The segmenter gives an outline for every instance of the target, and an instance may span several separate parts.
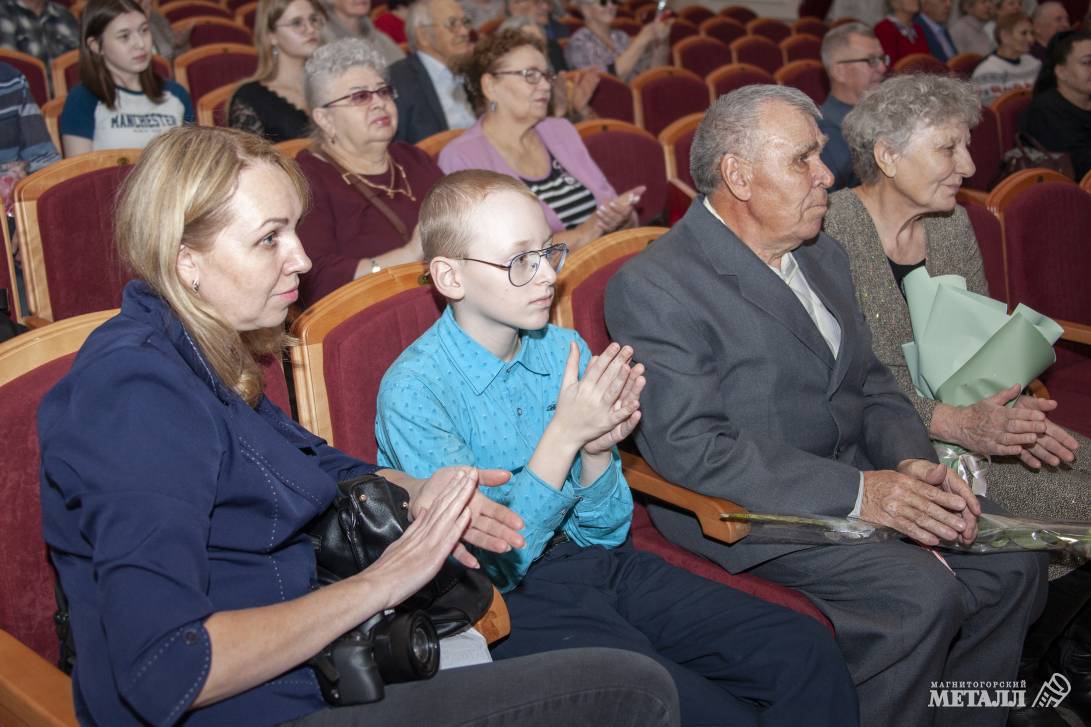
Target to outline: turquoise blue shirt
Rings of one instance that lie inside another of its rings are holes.
[[[502,554],[476,551],[484,570],[502,592],[514,588],[557,531],[562,531],[574,542],[583,546],[617,547],[627,539],[633,501],[615,449],[611,466],[590,485],[580,486],[580,456],[576,459],[560,491],[529,470],[528,463],[555,410],[571,340],[579,344],[581,373],[590,360],[590,350],[575,331],[549,326],[541,330],[522,332],[519,351],[510,363],[497,358],[461,330],[449,307],[437,322],[401,354],[383,377],[378,396],[376,426],[379,466],[401,469],[415,477],[426,477],[437,468],[456,464],[511,470],[513,478],[503,486],[481,488],[484,494],[520,514],[524,521],[525,546]]]

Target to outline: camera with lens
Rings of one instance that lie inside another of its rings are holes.
[[[316,672],[324,698],[332,706],[345,706],[375,702],[384,697],[384,685],[432,678],[439,666],[440,648],[437,632],[431,620],[424,611],[405,612],[389,611],[377,614],[331,643],[310,661]]]

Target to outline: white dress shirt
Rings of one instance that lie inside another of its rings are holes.
[[[476,121],[459,78],[454,75],[447,66],[426,52],[419,51],[418,55],[428,74],[442,106],[449,129],[467,128],[473,125]]]

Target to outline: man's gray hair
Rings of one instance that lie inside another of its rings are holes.
[[[507,17],[497,28],[495,32],[501,32],[510,30],[517,31],[523,31],[527,29],[534,30],[540,30],[538,24],[532,19],[526,16],[518,15]]]
[[[817,121],[821,119],[821,114],[813,101],[801,91],[792,87],[766,84],[756,84],[742,87],[720,97],[708,109],[695,134],[690,152],[690,169],[697,191],[709,195],[723,183],[720,167],[723,157],[729,154],[752,162],[758,158],[764,131],[759,123],[762,110],[767,104],[778,102],[800,111]]]
[[[411,51],[419,51],[419,29],[431,25],[433,21],[431,9],[431,0],[417,0],[410,5],[405,23],[405,31],[408,45]]]
[[[823,39],[821,47],[821,61],[828,72],[833,64],[833,54],[849,44],[851,36],[857,35],[876,40],[876,36],[872,28],[861,22],[851,22],[839,26],[828,31]]]
[[[1054,7],[1058,7],[1065,9],[1063,4],[1054,0],[1047,0],[1038,4],[1032,12],[1031,17],[1032,22],[1036,22],[1041,19],[1042,15],[1045,11]]]
[[[877,181],[881,173],[874,155],[875,145],[882,140],[898,154],[908,147],[915,135],[924,129],[950,123],[963,123],[971,128],[977,124],[981,115],[981,103],[973,84],[952,77],[924,73],[893,76],[864,94],[858,104],[845,116],[842,126],[842,133],[852,153],[854,170],[863,184],[870,184]]]
[[[368,42],[357,38],[345,38],[320,46],[304,64],[304,95],[309,108],[313,109],[334,99],[327,98],[327,90],[331,81],[342,76],[349,69],[357,67],[370,67],[386,80],[387,76],[387,63],[383,55]]]

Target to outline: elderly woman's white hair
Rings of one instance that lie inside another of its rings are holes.
[[[882,140],[895,152],[902,152],[921,129],[954,122],[966,124],[970,129],[980,121],[981,104],[973,85],[960,79],[934,74],[909,74],[891,77],[863,95],[859,103],[844,118],[842,132],[852,153],[854,170],[863,184],[871,184],[878,180],[880,172],[874,153],[876,143]]]
[[[304,68],[304,92],[307,105],[311,110],[333,99],[327,98],[326,90],[332,80],[338,78],[351,68],[360,67],[370,67],[386,80],[387,76],[387,64],[383,55],[368,42],[357,38],[344,38],[319,47],[306,62]]]
[[[744,159],[756,160],[762,141],[758,132],[760,113],[767,103],[780,102],[796,109],[817,121],[821,119],[821,114],[814,102],[803,92],[792,87],[763,84],[754,84],[737,89],[718,98],[708,109],[695,134],[691,148],[690,161],[691,174],[698,192],[710,194],[721,185],[720,163],[725,155],[732,154]]]

